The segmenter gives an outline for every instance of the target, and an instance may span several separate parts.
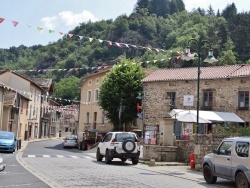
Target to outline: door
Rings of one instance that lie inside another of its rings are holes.
[[[112,137],[112,133],[108,133],[103,139],[102,142],[99,143],[100,152],[103,156],[105,154],[106,148],[109,148],[110,142]]]
[[[216,155],[215,156],[214,161],[215,169],[215,173],[224,177],[230,177],[232,172],[232,160],[231,153],[233,142],[234,141],[223,141],[220,146]]]
[[[97,117],[97,112],[94,112],[94,116],[93,129],[96,129],[96,125]]]

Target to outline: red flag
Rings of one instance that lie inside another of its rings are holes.
[[[0,18],[0,23],[2,23],[5,19],[4,18]]]
[[[64,33],[62,32],[58,32],[62,35]]]

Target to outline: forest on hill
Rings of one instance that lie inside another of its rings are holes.
[[[194,9],[190,12],[185,10],[185,6],[182,0],[138,0],[133,12],[131,15],[121,15],[114,20],[103,20],[95,22],[82,23],[71,31],[56,42],[44,46],[38,45],[27,47],[23,45],[6,49],[0,49],[0,70],[9,69],[30,77],[35,77],[52,78],[56,84],[56,90],[55,97],[76,99],[80,97],[75,93],[71,96],[66,96],[60,88],[67,83],[69,79],[73,82],[78,83],[81,77],[98,68],[104,66],[112,66],[125,58],[138,63],[141,63],[143,67],[153,68],[151,69],[197,66],[197,61],[189,62],[183,61],[180,57],[183,51],[187,45],[187,41],[192,38],[199,40],[208,40],[212,45],[214,55],[219,61],[210,66],[241,64],[250,63],[250,11],[246,12],[238,12],[234,3],[226,5],[223,11],[213,9],[212,4],[205,10],[200,8]],[[205,59],[208,54],[208,45],[202,46],[202,58]],[[197,46],[191,43],[191,52],[197,51]],[[202,62],[202,66],[209,66]]]

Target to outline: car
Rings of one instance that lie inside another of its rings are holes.
[[[5,165],[3,164],[3,160],[0,155],[0,171],[3,171],[5,169]]]
[[[138,137],[135,133],[131,132],[108,132],[104,137],[97,147],[96,157],[97,161],[101,161],[105,156],[105,160],[106,164],[110,164],[114,158],[118,158],[125,162],[127,159],[131,159],[132,163],[136,165],[139,161],[140,150]]]
[[[208,184],[212,184],[216,183],[218,177],[230,180],[235,181],[237,188],[246,188],[250,187],[249,185],[250,175],[250,158],[249,153],[250,137],[235,137],[233,138],[227,138],[223,140],[220,144],[217,149],[215,149],[212,153],[205,155],[203,162],[203,175],[205,180]]]
[[[12,154],[15,150],[16,146],[16,141],[15,134],[14,132],[4,131],[0,131],[0,151],[12,152]]]
[[[78,140],[76,135],[69,135],[71,136],[66,136],[64,139],[63,146],[64,148],[69,147],[67,148],[71,147],[69,148],[74,148],[78,147]]]

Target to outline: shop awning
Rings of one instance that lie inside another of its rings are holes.
[[[204,111],[200,110],[199,112],[199,116],[202,117],[202,118],[212,122],[233,122],[244,123],[244,120],[243,120],[238,116],[234,113],[230,112],[226,112],[208,111]],[[171,117],[178,120],[178,118],[179,118],[188,113],[192,113],[196,115],[197,113],[197,111],[195,110],[189,110],[177,109],[173,109],[170,113]]]

